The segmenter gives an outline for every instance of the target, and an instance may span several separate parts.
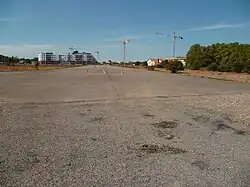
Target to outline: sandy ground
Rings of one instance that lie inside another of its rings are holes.
[[[107,66],[90,66],[78,68],[66,69],[55,71],[10,72],[0,72],[0,186],[138,186],[166,186],[185,187],[202,186],[206,187],[225,186],[229,187],[244,186],[250,186],[250,88],[248,84],[244,84],[189,76]]]
[[[184,74],[188,75],[197,76],[202,76],[210,78],[225,80],[233,81],[237,82],[246,83],[250,83],[250,74],[243,73],[225,72],[213,72],[198,70],[186,70],[185,69]]]
[[[221,80],[237,82],[244,83],[250,83],[250,74],[244,73],[226,72],[214,72],[203,70],[195,70],[185,69],[185,71],[183,71],[177,72],[182,75],[192,76],[196,76],[204,78],[204,77],[207,78]],[[136,66],[123,66],[125,67],[139,69],[146,69],[150,67]],[[164,68],[155,68],[155,71],[166,72],[170,73],[170,71]]]

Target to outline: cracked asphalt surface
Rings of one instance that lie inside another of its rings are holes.
[[[89,66],[78,68],[64,69],[52,71],[15,72],[0,73],[0,186],[107,186],[147,186],[188,187],[198,186],[205,187],[223,187],[250,186],[250,85],[217,80],[141,70],[130,69],[108,66]]]

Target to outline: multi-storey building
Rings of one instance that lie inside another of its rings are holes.
[[[42,52],[38,54],[38,61],[43,64],[44,63],[55,63],[59,61],[59,56],[54,54],[52,53],[54,52],[46,52],[44,53]]]
[[[96,63],[96,59],[94,57],[91,53],[87,53],[83,52],[84,53],[78,53],[80,52],[76,51],[71,54],[61,55],[56,55],[52,53],[54,52],[46,53],[39,53],[38,56],[38,60],[39,62],[44,64],[47,63],[59,63],[66,62],[70,63],[85,64],[91,64]]]

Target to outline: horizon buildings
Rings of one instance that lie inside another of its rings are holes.
[[[77,52],[79,51],[75,51],[71,54],[70,53],[66,54],[56,54],[52,52],[40,52],[38,55],[38,60],[40,64],[55,64],[66,63],[83,64],[90,64],[97,63],[97,61],[94,56],[90,53],[83,52],[81,53]]]

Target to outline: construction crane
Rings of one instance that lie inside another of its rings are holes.
[[[99,53],[101,52],[97,51],[95,53],[97,57],[97,63],[99,60]]]
[[[123,45],[123,63],[127,62],[126,61],[126,44],[131,42],[131,40],[130,39],[126,39],[122,41]]]
[[[126,61],[126,47],[127,43],[130,43],[131,41],[131,39],[126,39],[122,40],[115,40],[107,41],[112,43],[115,44],[121,44],[122,42],[123,46],[123,63],[127,62]]]
[[[167,35],[162,33],[156,32],[153,34],[158,35],[172,37],[173,43],[173,58],[175,58],[176,54],[175,56],[176,50],[176,39],[184,40],[183,39],[183,37],[182,36],[178,36],[177,37],[176,32],[172,32],[174,33],[172,35],[168,34]]]
[[[77,50],[77,49],[72,46],[72,47],[69,48],[69,49],[72,53]]]

